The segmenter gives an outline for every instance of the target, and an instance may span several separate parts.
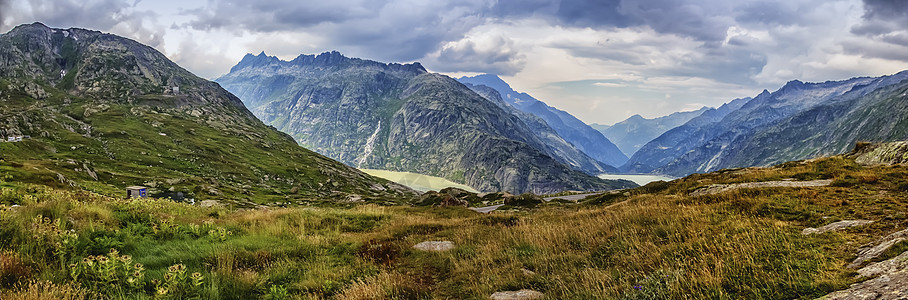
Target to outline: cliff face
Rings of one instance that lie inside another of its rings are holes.
[[[291,61],[284,61],[261,54],[257,56],[248,55],[228,74],[216,80],[224,87],[238,95],[260,119],[293,136],[300,144],[350,165],[365,168],[415,172],[442,177],[472,186],[478,190],[545,193],[569,189],[582,190],[605,189],[627,186],[628,182],[607,182],[583,173],[551,157],[546,145],[518,118],[454,80],[445,76],[429,73],[419,64],[390,64],[345,57],[335,51],[314,56],[302,55]]]
[[[103,191],[117,191],[125,185],[146,184],[159,193],[181,192],[192,197],[228,200],[245,205],[272,199],[293,200],[368,198],[383,201],[405,200],[415,194],[409,189],[371,176],[298,146],[290,137],[266,126],[244,107],[241,101],[215,83],[197,77],[169,60],[156,50],[126,38],[82,29],[54,29],[37,23],[17,27],[0,38],[0,136],[31,135],[31,139],[18,143],[5,143],[0,154],[3,160],[23,162],[40,166],[22,172],[23,177],[37,178],[44,175],[28,175],[34,170],[40,174],[57,174],[61,183],[86,186]]]

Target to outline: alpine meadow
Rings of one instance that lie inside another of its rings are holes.
[[[791,1],[648,0],[454,1],[244,1],[0,0],[0,299],[849,299],[908,299],[908,55],[908,2],[873,0]]]

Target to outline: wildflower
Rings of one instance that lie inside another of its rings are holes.
[[[636,290],[642,290],[643,287],[639,285],[636,285],[632,287]]]
[[[163,287],[158,287],[157,291],[156,289],[157,294],[162,295],[166,295],[168,292],[167,288]]]
[[[140,263],[136,263],[134,266],[134,268],[138,269],[142,269],[143,267],[144,266]]]
[[[195,272],[190,276],[194,279],[201,279],[202,275],[198,272]]]
[[[108,258],[103,256],[101,256],[97,258],[98,262],[102,264],[106,264],[108,262]]]

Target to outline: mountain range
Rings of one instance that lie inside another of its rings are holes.
[[[180,67],[152,48],[122,37],[83,29],[55,29],[36,23],[17,27],[0,37],[0,136],[28,136],[20,142],[0,143],[0,166],[17,181],[80,187],[109,194],[122,194],[126,185],[148,185],[151,194],[163,197],[174,195],[198,200],[216,199],[246,206],[277,202],[281,203],[330,200],[359,201],[407,201],[417,194],[408,188],[366,174],[297,145],[291,137],[265,125],[246,109],[241,101],[215,83],[200,78]]]
[[[626,172],[657,173],[679,176],[725,168],[770,165],[792,160],[806,159],[831,154],[845,153],[856,141],[888,141],[908,138],[905,131],[904,115],[908,113],[904,108],[904,95],[900,93],[908,76],[908,71],[888,76],[851,78],[847,80],[816,83],[805,83],[797,80],[791,81],[775,92],[764,91],[755,97],[734,100],[715,110],[710,110],[680,126],[670,130],[640,148],[621,169]]]
[[[291,135],[302,145],[349,165],[364,168],[412,172],[442,177],[471,186],[481,191],[533,192],[538,194],[569,190],[598,190],[632,186],[629,181],[604,181],[584,172],[596,173],[608,167],[584,156],[570,147],[548,146],[522,119],[450,77],[428,72],[418,63],[407,64],[385,63],[346,57],[337,52],[328,52],[317,55],[301,55],[288,62],[265,54],[247,55],[225,75],[215,80],[240,98],[261,120]]]
[[[506,103],[521,111],[537,116],[543,120],[562,137],[581,151],[593,158],[612,166],[621,166],[629,159],[617,146],[595,129],[568,113],[553,107],[527,94],[515,91],[504,81],[496,75],[490,74],[482,74],[470,77],[460,77],[458,81],[475,85],[484,85],[495,89]]]
[[[599,131],[607,138],[611,141],[625,154],[630,157],[645,144],[669,130],[681,125],[693,118],[698,116],[710,108],[704,107],[694,111],[688,111],[676,112],[665,116],[649,119],[643,117],[638,114],[632,116],[622,121],[612,125],[590,124],[590,126]]]

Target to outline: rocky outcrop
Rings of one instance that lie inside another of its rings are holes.
[[[870,299],[879,300],[900,300],[908,298],[908,270],[903,270],[898,272],[882,275],[876,278],[854,284],[845,290],[835,292],[820,298],[822,300],[866,300]]]
[[[908,141],[899,141],[895,142],[868,145],[862,149],[856,149],[856,153],[855,162],[864,165],[881,165],[908,164]]]
[[[849,264],[848,268],[858,268],[864,263],[878,257],[891,247],[896,244],[902,241],[908,240],[908,228],[888,235],[882,238],[875,243],[875,245],[864,247],[859,250],[855,259]]]

